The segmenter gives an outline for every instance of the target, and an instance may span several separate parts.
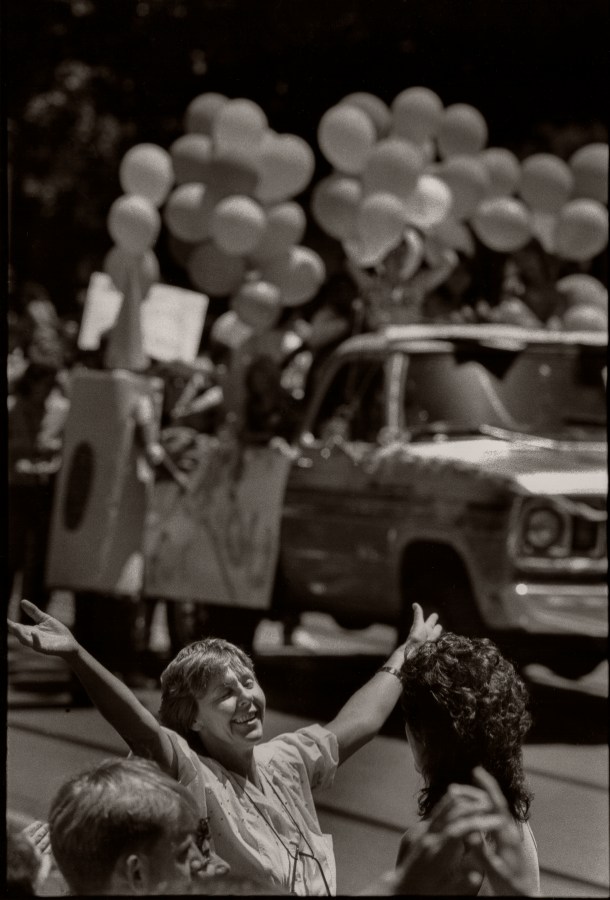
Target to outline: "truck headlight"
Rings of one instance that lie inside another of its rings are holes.
[[[524,540],[531,548],[540,551],[545,551],[555,544],[559,543],[562,536],[564,522],[562,517],[552,509],[546,508],[532,509],[526,516],[524,526]]]

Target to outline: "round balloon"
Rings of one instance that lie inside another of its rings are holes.
[[[475,212],[479,204],[488,193],[490,181],[487,171],[480,158],[472,156],[459,156],[455,155],[446,160],[438,170],[437,175],[447,184],[451,191],[453,201],[452,212],[453,217],[459,220],[469,219]]]
[[[229,196],[242,195],[253,197],[258,183],[258,174],[255,161],[243,158],[239,159],[233,158],[216,158],[206,163],[202,179],[206,184],[211,194],[218,200]]]
[[[582,273],[576,273],[557,280],[556,287],[565,297],[568,306],[594,306],[608,314],[608,289],[595,277]]]
[[[342,241],[342,246],[348,260],[360,269],[367,268],[376,267],[381,261],[383,255],[378,249],[373,250],[357,235],[354,237],[348,237]]]
[[[350,105],[358,108],[368,115],[375,127],[378,139],[384,137],[389,133],[391,126],[392,118],[390,110],[387,105],[377,96],[367,92],[355,92],[348,95],[341,100],[339,105],[344,104]]]
[[[246,267],[243,258],[226,253],[212,242],[198,245],[188,258],[187,270],[193,284],[201,291],[215,297],[227,296],[233,294],[239,287],[244,277]]]
[[[578,305],[567,308],[562,318],[562,323],[565,329],[571,331],[585,331],[606,332],[608,329],[608,316],[606,312],[594,306],[586,305]]]
[[[532,233],[547,253],[554,254],[557,224],[557,215],[555,214],[542,212],[538,210],[530,210],[530,218]]]
[[[471,230],[465,223],[457,221],[450,215],[433,229],[433,236],[444,246],[459,252],[469,257],[473,257],[476,249],[474,239]]]
[[[280,289],[283,306],[294,306],[299,305],[314,297],[324,282],[325,274],[324,264],[319,255],[309,248],[302,246],[292,247],[284,256],[272,260],[262,268],[263,279],[276,285]]]
[[[362,171],[377,137],[375,126],[369,115],[359,108],[346,104],[339,104],[326,111],[320,121],[318,128],[318,140],[320,148],[326,159],[340,171],[349,174],[356,174]]]
[[[207,165],[212,158],[212,141],[210,137],[202,134],[186,134],[174,141],[170,147],[170,156],[172,161],[175,180],[178,185],[186,183],[198,183],[206,181]]]
[[[569,201],[560,211],[558,215],[555,237],[556,254],[567,260],[582,262],[591,259],[599,254],[608,244],[608,216],[607,209],[599,202],[587,199]]]
[[[419,177],[415,189],[403,204],[407,222],[421,229],[426,230],[435,227],[445,220],[450,213],[453,201],[451,190],[445,182],[435,176],[423,174]]]
[[[171,194],[164,210],[164,220],[171,234],[180,240],[192,243],[199,243],[210,236],[214,203],[205,185],[197,183],[179,185]]]
[[[398,94],[392,104],[393,125],[392,130],[394,134],[418,144],[424,143],[427,139],[435,137],[443,117],[443,102],[436,93],[425,87],[410,87]]]
[[[171,157],[164,149],[154,144],[144,143],[133,147],[126,153],[121,162],[119,170],[119,178],[123,191],[127,194],[134,194],[144,197],[156,206],[160,206],[165,200],[171,188],[174,178]]]
[[[305,233],[306,225],[306,217],[302,208],[295,201],[288,201],[266,209],[266,225],[261,238],[252,251],[249,258],[256,264],[263,263],[288,251],[290,247],[300,243]]]
[[[456,155],[471,155],[478,154],[486,144],[488,136],[487,124],[482,114],[470,104],[456,103],[445,108],[438,130],[437,139],[439,152],[442,158],[452,157]]]
[[[318,225],[329,235],[340,240],[354,236],[357,228],[357,217],[362,195],[362,188],[360,180],[337,174],[333,174],[319,181],[313,189],[311,203],[311,212]]]
[[[211,341],[219,343],[234,350],[238,348],[253,335],[253,330],[240,319],[235,310],[229,310],[218,317],[212,326],[210,333],[210,337]]]
[[[569,160],[569,164],[574,177],[573,197],[591,199],[607,204],[608,196],[609,147],[607,143],[598,142],[587,145],[576,151]]]
[[[401,242],[406,223],[404,204],[392,194],[379,192],[366,196],[361,203],[357,221],[358,234],[367,250],[367,254],[380,260],[384,257]]]
[[[413,143],[397,138],[389,138],[378,142],[371,152],[362,175],[362,182],[365,195],[372,193],[390,193],[402,200],[406,200],[415,188],[419,177],[423,170],[424,160],[421,151]]]
[[[145,297],[153,283],[159,283],[160,277],[159,263],[154,251],[148,250],[137,256],[127,253],[120,246],[114,246],[106,255],[103,264],[103,269],[111,278],[116,288],[124,293],[127,288],[129,275],[133,268],[137,268],[143,295]]]
[[[231,307],[237,314],[242,322],[249,326],[255,334],[260,334],[272,328],[278,321],[283,309],[280,290],[275,284],[263,281],[245,282],[231,301]]]
[[[157,239],[161,226],[161,221],[159,213],[153,204],[145,198],[137,195],[124,195],[113,202],[108,215],[108,230],[115,243],[128,253],[133,254],[140,254],[151,248]]]
[[[501,197],[484,199],[477,210],[472,222],[473,229],[482,243],[489,248],[496,251],[506,253],[514,252],[525,246],[531,238],[531,228],[528,210],[522,202],[514,198]]]
[[[207,135],[211,135],[215,118],[219,111],[228,102],[228,98],[222,94],[214,92],[206,92],[194,98],[189,104],[186,110],[184,124],[184,128],[187,133],[195,133]]]
[[[493,147],[483,150],[480,157],[489,176],[490,184],[488,192],[488,196],[508,196],[514,194],[518,187],[521,175],[521,167],[518,159],[509,149]]]
[[[263,139],[258,155],[258,171],[259,179],[255,195],[262,203],[276,203],[301,193],[309,184],[315,168],[315,160],[313,152],[309,146],[302,138],[291,134],[277,135],[268,133]]]
[[[562,160],[556,156],[546,153],[537,153],[524,160],[521,166],[521,177],[519,187],[519,194],[531,209],[546,213],[557,213],[569,199],[572,191],[574,179],[569,166]]]
[[[217,245],[227,253],[240,256],[251,252],[260,240],[264,232],[266,223],[266,216],[262,207],[249,197],[238,195],[222,199],[215,207],[211,220],[211,234]]]
[[[212,132],[217,153],[221,156],[226,155],[238,158],[251,159],[261,142],[268,126],[267,119],[262,109],[251,100],[241,98],[229,101],[222,106],[215,117],[212,128]]]

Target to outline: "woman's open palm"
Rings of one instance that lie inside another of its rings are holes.
[[[42,611],[30,601],[23,599],[21,603],[21,609],[37,624],[31,625],[21,624],[8,620],[7,626],[10,633],[17,637],[21,644],[44,654],[50,655],[65,656],[75,651],[79,645],[68,628],[58,620]]]

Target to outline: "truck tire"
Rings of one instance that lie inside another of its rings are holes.
[[[255,633],[262,616],[262,611],[243,608],[214,606],[192,601],[170,601],[167,607],[168,628],[173,656],[189,643],[208,637],[221,637],[240,647],[248,653],[252,652]]]
[[[489,635],[489,630],[479,614],[470,581],[463,566],[453,551],[443,548],[429,548],[419,560],[417,567],[408,564],[403,571],[403,592],[404,602],[402,618],[399,624],[399,638],[404,641],[411,624],[413,616],[411,604],[417,601],[422,607],[426,616],[434,612],[438,613],[443,630],[473,638]],[[426,560],[425,556],[430,556],[430,565]]]

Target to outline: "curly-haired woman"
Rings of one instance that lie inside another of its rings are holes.
[[[501,788],[521,836],[522,869],[526,874],[527,894],[539,894],[539,869],[535,840],[528,822],[531,795],[526,786],[523,769],[522,744],[531,722],[527,706],[527,690],[513,666],[489,639],[472,639],[446,632],[437,642],[424,644],[404,662],[400,673],[403,686],[402,705],[405,721],[405,731],[413,756],[416,770],[423,776],[424,785],[419,795],[419,814],[424,821],[452,784],[472,784],[472,770],[480,765],[494,776]],[[447,893],[490,895],[502,893],[494,878],[493,871],[484,864],[484,855],[465,843],[460,856],[446,862],[453,886]],[[399,854],[399,861],[403,858],[413,837],[412,831],[404,836]],[[492,839],[483,835],[483,847]]]

